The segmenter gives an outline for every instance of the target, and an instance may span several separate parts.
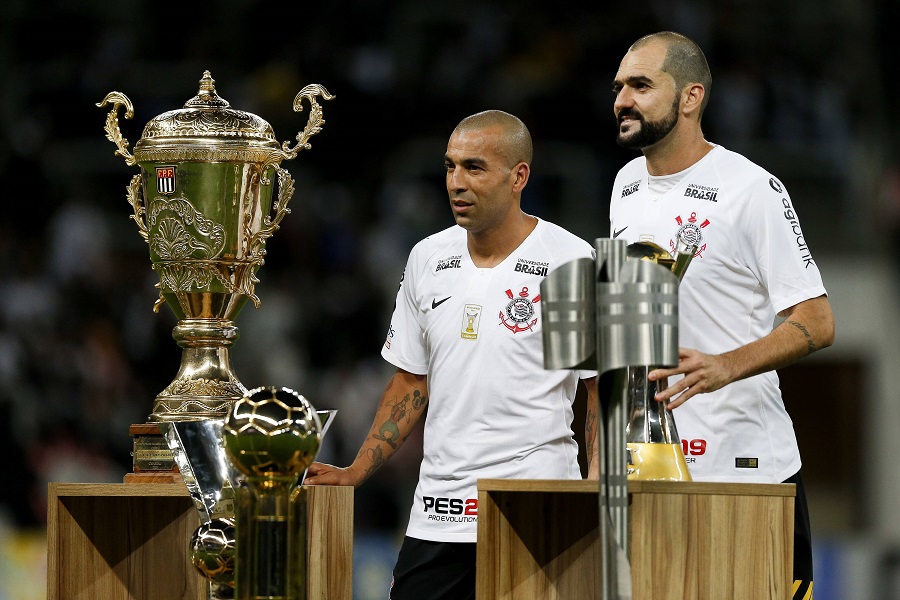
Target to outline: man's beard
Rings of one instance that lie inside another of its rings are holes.
[[[624,138],[620,129],[616,139],[618,145],[625,148],[637,150],[652,146],[661,140],[672,131],[677,123],[679,114],[679,99],[677,95],[669,114],[659,121],[647,121],[642,114],[631,108],[625,108],[619,113],[617,120],[624,116],[630,116],[638,120],[640,126],[638,130]]]

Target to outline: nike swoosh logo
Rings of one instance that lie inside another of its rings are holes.
[[[432,305],[432,309],[434,309],[451,298],[453,296],[451,296],[438,301],[434,299],[433,298]]]
[[[620,235],[629,227],[627,226],[625,227],[623,227],[623,228],[613,232],[613,239],[617,238]]]

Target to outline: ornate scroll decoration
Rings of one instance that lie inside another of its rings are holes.
[[[325,87],[319,84],[309,84],[298,93],[293,102],[293,110],[300,113],[303,109],[302,99],[306,98],[310,104],[310,114],[306,126],[296,137],[297,143],[292,149],[288,140],[282,143],[282,152],[271,157],[261,166],[261,183],[266,186],[270,183],[265,174],[269,167],[277,165],[283,160],[289,160],[295,158],[299,151],[310,149],[309,138],[321,131],[321,127],[325,122],[321,107],[316,100],[316,96],[321,96],[323,100],[330,100],[336,97],[329,93]]]
[[[153,266],[160,276],[159,288],[179,292],[189,291],[193,288],[208,288],[214,278],[230,289],[230,282],[223,278],[215,262],[225,245],[225,227],[203,216],[188,200],[182,197],[169,198],[157,197],[150,206],[149,227],[155,231],[149,241],[152,252],[158,257]],[[157,301],[153,310],[157,310],[162,301]]]
[[[247,392],[236,380],[226,381],[203,378],[184,378],[173,381],[160,395],[161,397],[168,396],[189,396],[193,398],[185,400],[184,404],[173,412],[185,412],[186,404],[198,404],[197,396],[212,397],[240,398]],[[206,407],[213,411],[214,407]]]
[[[111,102],[113,106],[107,117],[105,128],[107,138],[117,146],[117,151],[114,153],[123,157],[127,165],[132,166],[136,161],[133,155],[129,152],[128,148],[129,142],[122,134],[118,124],[118,119],[117,115],[120,106],[124,106],[126,110],[124,117],[130,120],[134,114],[133,106],[129,98],[120,92],[113,91],[107,94],[101,102],[95,105],[102,108]]]
[[[294,181],[290,174],[283,168],[276,165],[275,169],[278,177],[278,196],[273,207],[275,212],[274,216],[265,215],[263,222],[263,227],[255,233],[251,229],[251,207],[247,205],[244,221],[244,235],[245,245],[242,249],[250,266],[238,275],[234,290],[245,295],[253,301],[255,307],[259,308],[261,301],[255,294],[255,285],[259,280],[254,273],[263,265],[266,252],[265,246],[266,240],[274,235],[284,217],[292,211],[287,206],[294,193],[295,188]]]
[[[142,182],[142,176],[139,174],[133,177],[130,183],[127,187],[127,200],[133,209],[133,213],[130,217],[138,226],[141,237],[149,244],[149,230],[146,223],[145,213],[146,213],[142,200],[141,190]]]

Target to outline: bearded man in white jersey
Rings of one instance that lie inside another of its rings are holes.
[[[669,379],[667,388],[656,396],[674,412],[692,478],[697,481],[788,482],[797,484],[794,553],[794,598],[812,599],[812,556],[808,515],[800,471],[801,462],[793,426],[782,400],[775,371],[834,342],[833,316],[818,268],[805,241],[793,204],[782,182],[744,157],[705,140],[700,121],[708,100],[712,77],[702,50],[690,39],[674,32],[661,32],[638,39],[623,58],[613,83],[619,145],[643,153],[620,170],[614,184],[610,206],[611,236],[633,242],[650,241],[672,251],[681,236],[699,247],[679,289],[679,364],[675,368],[650,371],[652,381]],[[773,328],[776,314],[785,320]]]
[[[590,477],[598,477],[595,453],[597,404],[595,372],[544,371],[541,332],[540,283],[547,273],[568,261],[594,255],[591,245],[557,226],[521,211],[521,194],[529,179],[533,141],[521,120],[503,111],[488,111],[465,118],[453,131],[444,159],[448,194],[456,225],[422,240],[412,249],[405,269],[382,356],[397,369],[383,393],[371,428],[353,463],[344,469],[314,462],[304,483],[358,486],[395,453],[427,410],[423,439],[423,458],[407,531],[393,574],[391,600],[454,600],[475,598],[475,550],[478,505],[476,481],[480,478],[581,479],[572,429],[572,405],[580,378],[587,387],[586,445]]]

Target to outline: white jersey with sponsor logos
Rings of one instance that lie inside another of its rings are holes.
[[[645,157],[632,160],[616,175],[610,207],[611,236],[631,242],[651,241],[672,252],[679,233],[700,246],[679,288],[679,346],[714,354],[730,351],[767,335],[772,330],[776,313],[804,301],[825,294],[821,276],[808,248],[788,194],[779,180],[741,155],[718,146],[687,170],[671,176],[678,183],[657,197],[649,189]],[[694,396],[673,412],[692,478],[701,481],[781,482],[797,472],[802,465],[792,423],[783,403],[775,371],[731,383],[718,391]]]
[[[476,268],[468,253],[465,229],[455,226],[420,241],[410,253],[382,355],[388,362],[411,373],[428,375],[428,405],[424,435],[424,456],[406,535],[429,541],[476,542],[477,478],[581,479],[572,428],[572,407],[579,376],[588,377],[596,373],[544,370],[541,331],[540,283],[549,272],[570,260],[592,256],[592,246],[554,224],[539,220],[535,229],[504,261],[492,268]]]

